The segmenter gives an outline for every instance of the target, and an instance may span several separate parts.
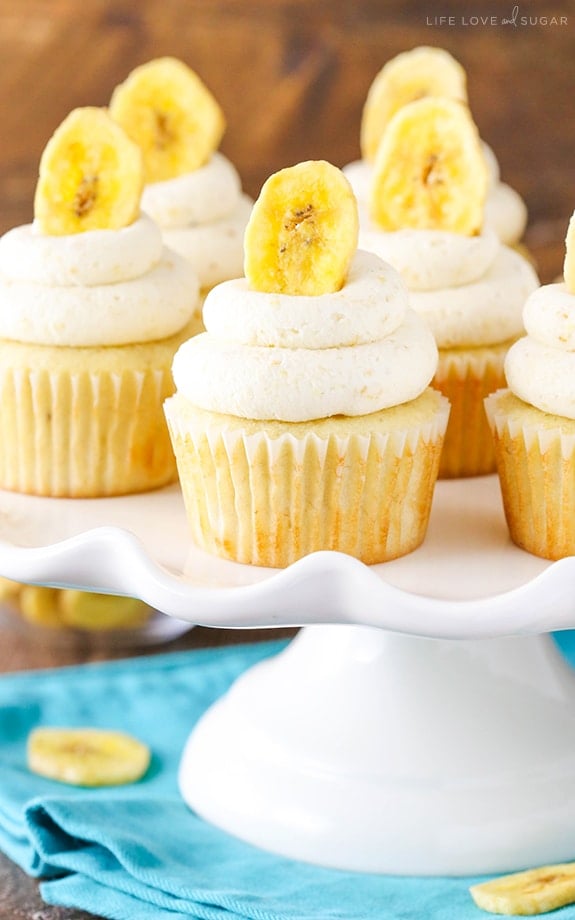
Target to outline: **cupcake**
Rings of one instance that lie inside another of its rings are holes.
[[[369,223],[369,203],[374,164],[379,144],[386,128],[394,114],[404,105],[418,99],[430,96],[449,98],[467,104],[467,79],[463,67],[446,51],[440,48],[423,46],[402,53],[389,61],[377,75],[368,92],[362,115],[360,138],[362,159],[349,164],[342,170],[350,182],[358,200],[361,222]],[[485,203],[484,226],[491,228],[505,245],[515,247],[526,256],[531,258],[521,241],[527,224],[527,208],[520,195],[500,179],[499,163],[491,147],[482,140],[481,145],[488,172],[488,184]]]
[[[181,61],[166,56],[136,68],[114,91],[110,103],[110,114],[141,148],[144,160],[145,186],[142,197],[142,208],[161,228],[165,244],[190,262],[197,274],[204,294],[217,283],[240,276],[243,270],[243,234],[254,202],[242,192],[240,177],[231,162],[217,150],[225,129],[225,120],[221,108],[197,75]]]
[[[143,175],[140,151],[102,108],[74,109],[54,134],[43,153],[36,192],[34,224],[11,229],[0,241],[0,488],[45,496],[89,497],[120,494],[156,488],[176,479],[176,469],[162,409],[163,400],[174,391],[170,364],[179,345],[198,330],[198,280],[188,262],[163,247],[160,231],[139,209]]]
[[[488,178],[478,133],[466,106],[445,98],[428,97],[402,107],[391,119],[379,148],[373,171],[370,226],[359,231],[359,247],[375,253],[397,269],[409,288],[411,307],[429,324],[439,349],[439,363],[432,383],[449,399],[452,407],[438,475],[445,478],[485,474],[495,470],[493,449],[483,405],[484,396],[504,385],[503,363],[508,347],[523,331],[521,313],[527,295],[539,284],[533,268],[520,254],[501,244],[492,229],[482,226]]]
[[[492,430],[505,514],[512,540],[520,547],[538,556],[555,560],[575,553],[575,216],[569,223],[564,271],[565,282],[542,286],[531,294],[524,307],[524,323],[527,334],[514,344],[506,356],[505,369],[508,387],[493,394],[486,400],[486,410]]]
[[[281,171],[266,180],[245,234],[245,277],[218,285],[207,295],[203,310],[207,332],[181,345],[172,365],[177,392],[165,406],[193,539],[207,552],[249,564],[282,567],[315,550],[340,550],[369,563],[383,562],[414,550],[424,538],[448,412],[447,400],[427,386],[436,368],[437,350],[428,328],[408,306],[408,294],[398,274],[373,254],[357,251],[357,208],[350,186],[339,170],[324,161],[310,161]]]

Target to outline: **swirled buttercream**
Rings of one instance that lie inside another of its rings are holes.
[[[243,237],[253,202],[248,196],[242,195],[239,175],[228,159],[216,151],[207,164],[194,171],[175,178],[146,186],[142,198],[142,207],[161,227],[165,244],[190,262],[198,275],[201,287],[211,287],[219,282],[243,275]]]
[[[507,245],[512,245],[518,242],[523,236],[527,223],[528,215],[526,206],[520,195],[507,184],[501,182],[488,192],[485,204],[484,219],[484,226],[492,229],[503,243]]]
[[[61,236],[45,235],[33,224],[16,227],[0,237],[0,275],[10,280],[45,285],[72,286],[96,286],[128,281],[141,276],[157,265],[162,256],[163,247],[160,230],[148,216],[142,214],[138,220],[126,227],[113,231],[105,229]]]
[[[237,278],[243,275],[243,236],[252,208],[252,200],[247,196],[241,196],[233,213],[217,221],[181,228],[164,230],[163,237],[166,245],[189,261],[198,275],[202,287],[210,287],[231,278]]]
[[[564,284],[552,284],[541,287],[532,293],[525,304],[524,323],[528,334],[513,345],[506,357],[505,372],[508,384],[513,393],[524,401],[543,411],[575,420],[575,295],[569,293]]]
[[[92,231],[72,236],[45,237],[32,227],[18,228],[0,240],[0,338],[33,344],[78,347],[120,345],[153,341],[169,337],[184,327],[197,309],[199,284],[193,268],[181,257],[163,247],[155,226],[148,218],[142,218],[131,226],[120,230]],[[28,271],[25,257],[27,248],[29,252]],[[138,241],[143,248],[136,252]],[[19,257],[9,259],[10,253]]]
[[[376,254],[389,263],[398,271],[411,291],[430,291],[471,284],[482,278],[492,265],[499,248],[499,241],[494,232],[487,230],[480,235],[471,237],[447,232],[411,229],[385,233],[374,229],[362,229],[359,236],[360,247]]]
[[[488,170],[488,191],[485,204],[484,221],[484,227],[492,229],[503,243],[510,246],[518,242],[522,237],[526,228],[528,215],[526,206],[519,194],[507,184],[501,182],[499,164],[493,149],[483,140],[482,147]]]
[[[519,335],[523,331],[522,311],[526,298],[538,285],[538,279],[530,263],[513,250],[501,245],[490,267],[480,279],[469,284],[432,291],[413,291],[410,295],[410,304],[425,319],[432,331],[440,348],[488,346],[501,343]]]
[[[359,246],[382,257],[398,270],[410,290],[410,304],[428,323],[440,348],[489,346],[504,342],[521,334],[523,327],[521,314],[526,298],[539,285],[536,273],[524,258],[501,244],[496,231],[487,223],[481,235],[471,237],[435,230],[406,229],[394,232],[385,232],[375,227],[365,213],[371,167],[366,161],[358,161],[343,169],[358,196],[363,195],[364,209],[359,200],[360,222]],[[496,161],[491,151],[491,159],[486,154],[495,196],[508,187],[497,183]]]
[[[302,333],[297,332],[289,317],[301,320],[300,306],[288,304],[305,298],[283,295],[279,303],[276,295],[264,295],[256,308],[257,316],[249,333],[241,333],[239,342],[226,326],[231,310],[224,306],[222,318],[218,314],[224,299],[218,289],[208,295],[206,311],[210,331],[183,343],[175,357],[172,369],[177,390],[193,404],[206,410],[253,419],[276,419],[296,422],[338,415],[364,415],[415,399],[431,381],[437,365],[437,351],[432,335],[417,315],[407,307],[407,295],[399,278],[390,266],[380,263],[380,291],[379,308],[384,316],[378,322],[379,338],[366,341],[365,313],[359,308],[355,329],[353,307],[345,306],[347,283],[339,294],[305,299],[310,312],[321,310]],[[374,258],[358,251],[350,274],[353,298],[365,283],[371,301],[376,268]],[[287,341],[295,344],[249,344],[245,342]],[[321,316],[327,317],[327,333],[320,331]],[[343,318],[342,332],[338,332],[338,314]],[[348,341],[346,345],[329,345],[335,341]],[[327,303],[335,296],[337,306]],[[244,316],[248,301],[246,293]]]
[[[500,169],[498,160],[492,148],[483,140],[481,140],[481,146],[488,172],[488,190],[490,190],[496,186],[500,181]]]
[[[216,151],[205,165],[192,172],[167,180],[150,184],[145,187],[142,197],[142,210],[149,214],[163,229],[179,228],[216,221],[233,213],[239,203],[241,192],[241,181],[235,168],[227,158]]]
[[[403,320],[407,306],[407,294],[398,274],[374,254],[358,251],[351,266],[345,286],[339,292],[317,296],[293,296],[252,291],[245,277],[225,282],[213,289],[206,298],[203,311],[204,323],[208,332],[223,341],[232,341],[240,344],[312,349],[341,347],[374,342],[394,332]]]
[[[342,171],[350,183],[358,204],[366,210],[369,201],[373,171],[373,165],[366,160],[361,159],[350,163],[343,167]]]

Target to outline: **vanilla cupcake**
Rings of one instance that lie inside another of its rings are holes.
[[[163,247],[159,230],[150,218],[138,212],[143,176],[140,151],[102,109],[88,108],[73,111],[56,131],[43,153],[36,195],[34,224],[11,229],[0,241],[0,488],[39,495],[78,497],[113,495],[156,488],[174,480],[177,473],[161,405],[172,392],[171,363],[177,347],[199,329],[198,279],[188,262]]]
[[[359,247],[374,252],[398,269],[409,289],[411,306],[429,324],[439,349],[439,364],[432,383],[451,401],[451,411],[439,473],[444,478],[487,474],[495,469],[493,447],[483,405],[484,396],[504,385],[503,360],[510,345],[523,331],[521,313],[526,297],[539,284],[532,266],[516,252],[502,245],[491,228],[481,228],[488,178],[478,134],[467,108],[454,100],[429,97],[402,107],[390,121],[379,149],[373,173],[370,224],[360,231]]]
[[[565,265],[565,282],[542,286],[531,294],[525,305],[524,322],[527,335],[516,342],[508,352],[505,365],[508,388],[491,395],[485,404],[493,434],[505,514],[513,542],[527,551],[544,558],[557,559],[575,554],[575,217],[572,216],[568,232]]]
[[[448,412],[447,400],[427,386],[436,368],[437,350],[430,331],[408,306],[408,294],[398,274],[373,254],[357,251],[357,209],[349,185],[337,168],[321,161],[300,164],[268,178],[254,209],[245,237],[246,278],[225,282],[209,292],[203,308],[207,332],[181,346],[172,365],[177,392],[165,405],[193,539],[207,551],[245,563],[282,567],[315,550],[340,550],[369,563],[383,562],[414,550],[424,538]]]
[[[243,234],[254,202],[242,192],[240,177],[231,162],[217,150],[225,129],[225,120],[221,108],[197,75],[181,61],[168,57],[154,60],[135,69],[114,91],[110,104],[110,114],[140,147],[143,153],[146,183],[142,197],[142,209],[152,217],[161,228],[165,244],[190,262],[198,276],[203,294],[217,283],[240,276],[243,271]]]
[[[362,158],[344,167],[343,171],[349,180],[358,201],[360,225],[369,225],[369,205],[373,175],[373,166],[381,139],[390,120],[401,107],[415,100],[431,96],[448,98],[467,104],[467,76],[460,63],[442,48],[422,46],[400,54],[389,61],[376,76],[369,90],[362,113],[360,140]],[[531,257],[521,241],[527,225],[527,208],[521,196],[507,184],[501,181],[499,163],[491,147],[482,140],[481,146],[488,172],[488,184],[485,203],[484,226],[494,231],[502,243],[517,249],[525,256]]]

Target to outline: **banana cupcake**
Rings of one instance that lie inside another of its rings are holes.
[[[165,56],[136,68],[114,91],[110,103],[110,114],[140,147],[143,154],[146,185],[142,197],[142,208],[161,228],[165,244],[190,262],[198,275],[203,293],[219,282],[241,276],[243,271],[243,234],[254,202],[242,192],[240,177],[231,162],[217,150],[225,130],[225,118],[219,105],[198,76],[181,61]]]
[[[340,550],[369,563],[383,562],[414,550],[424,538],[448,412],[447,400],[427,386],[436,368],[437,352],[432,334],[408,305],[408,294],[398,274],[373,254],[357,251],[357,208],[349,183],[334,165],[314,160],[281,171],[266,180],[245,234],[245,278],[223,283],[209,292],[203,308],[207,332],[181,346],[172,365],[177,392],[165,405],[193,539],[208,552],[245,563],[282,567],[315,550]]]
[[[539,285],[533,267],[518,253],[502,245],[493,230],[482,226],[488,178],[478,133],[466,106],[445,98],[428,97],[402,107],[391,119],[379,148],[374,166],[371,199],[371,228],[360,230],[359,247],[375,253],[398,269],[409,289],[411,307],[430,325],[439,349],[439,364],[432,383],[448,398],[452,406],[440,467],[440,476],[446,478],[486,474],[496,469],[492,443],[483,406],[483,397],[504,385],[503,360],[509,346],[523,331],[521,312],[527,295]]]
[[[512,346],[504,363],[508,387],[493,394],[486,400],[486,408],[493,434],[504,508],[511,537],[518,546],[542,558],[557,559],[575,554],[575,216],[572,216],[567,233],[564,282],[542,286],[531,294],[524,307],[524,323],[527,334]]]
[[[150,218],[140,213],[143,170],[140,150],[102,108],[75,109],[58,128],[43,152],[35,198],[35,223],[13,229],[0,239],[0,488],[45,496],[91,497],[120,494],[156,488],[176,479],[177,473],[162,409],[163,400],[174,391],[170,367],[175,350],[200,328],[198,279],[186,260],[164,248],[159,230]]]
[[[467,104],[467,78],[464,69],[453,56],[442,48],[422,46],[400,54],[389,61],[376,76],[368,92],[363,110],[360,135],[361,159],[347,165],[343,170],[350,182],[358,201],[361,225],[369,226],[369,203],[373,178],[373,166],[382,137],[392,117],[403,106],[418,99],[431,96],[447,98]],[[521,242],[527,223],[527,208],[521,196],[507,184],[501,181],[499,163],[491,147],[482,140],[481,145],[488,172],[488,183],[485,202],[484,226],[493,230],[503,244],[513,247],[530,258],[529,254]]]

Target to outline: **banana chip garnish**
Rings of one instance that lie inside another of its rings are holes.
[[[445,97],[463,102],[467,102],[466,77],[464,69],[449,53],[441,48],[422,46],[400,54],[388,62],[377,75],[368,92],[362,115],[360,142],[363,159],[374,161],[382,137],[389,122],[395,113],[406,104],[428,96]]]
[[[206,163],[219,144],[225,130],[225,118],[219,105],[197,74],[181,61],[169,56],[153,60],[133,70],[122,84],[115,88],[110,103],[110,114],[140,148],[143,154],[146,183],[152,183],[167,180],[195,170]]]
[[[57,129],[42,154],[34,202],[35,221],[40,230],[49,235],[69,235],[97,229],[119,229],[129,225],[138,217],[143,186],[143,164],[140,150],[103,108],[87,107],[73,110]]]
[[[488,180],[487,169],[477,128],[466,106],[449,99],[430,97],[405,106],[398,111],[389,124],[380,144],[374,166],[370,204],[371,216],[376,225],[387,231],[403,229],[433,229],[466,235],[474,235],[481,231]]]
[[[358,230],[357,205],[349,182],[338,168],[325,161],[307,161],[277,172],[266,181],[254,206],[244,236],[245,274],[253,290],[296,295],[318,295],[337,291],[343,286],[351,260],[357,248]]]

